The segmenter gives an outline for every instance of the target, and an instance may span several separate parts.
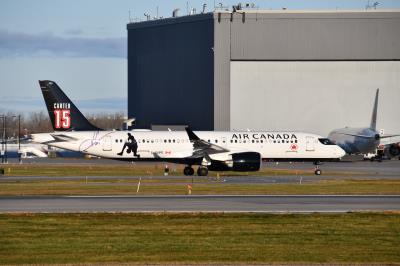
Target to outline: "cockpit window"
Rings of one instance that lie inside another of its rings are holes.
[[[335,145],[332,141],[327,138],[319,138],[319,141],[324,145]]]

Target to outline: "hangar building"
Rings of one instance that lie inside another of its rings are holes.
[[[375,90],[380,87],[378,127],[385,129],[385,133],[400,133],[398,104],[400,97],[400,10],[316,11],[264,10],[238,10],[234,12],[218,10],[210,13],[154,20],[128,24],[128,116],[136,118],[138,128],[148,128],[154,125],[189,125],[196,130],[301,130],[327,135],[330,129],[347,126],[369,126]]]

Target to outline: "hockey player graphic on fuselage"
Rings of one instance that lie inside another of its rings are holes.
[[[132,133],[126,133],[128,134],[128,138],[124,145],[122,150],[118,155],[122,156],[125,149],[126,147],[127,149],[127,153],[129,153],[133,152],[133,155],[138,158],[140,158],[140,155],[137,154],[137,151],[138,147],[137,142],[133,135],[130,134]]]

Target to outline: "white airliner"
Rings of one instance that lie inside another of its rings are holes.
[[[351,155],[356,154],[366,154],[370,153],[374,154],[381,143],[382,139],[385,139],[399,136],[399,134],[385,135],[382,134],[376,129],[377,119],[379,92],[377,88],[374,102],[370,125],[369,127],[358,128],[348,127],[343,128],[334,130],[329,133],[328,137],[331,141],[339,146],[346,151],[346,153]],[[398,156],[400,153],[400,148],[394,144],[397,144],[392,142],[389,151],[392,156]]]
[[[226,132],[204,131],[194,132],[189,128],[184,131],[158,131],[142,130],[120,131],[108,131],[102,130],[90,124],[76,107],[62,91],[54,81],[39,81],[55,133],[32,134],[33,141],[64,149],[80,152],[105,158],[132,161],[160,161],[185,164],[184,175],[194,175],[193,165],[198,165],[197,175],[202,176],[207,175],[209,170],[214,171],[259,171],[262,160],[281,161],[310,161],[317,164],[322,161],[335,161],[346,154],[344,150],[327,139],[314,134],[299,132]],[[322,171],[316,166],[315,174],[320,175]]]

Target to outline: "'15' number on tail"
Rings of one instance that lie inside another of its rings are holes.
[[[56,109],[55,111],[54,109],[55,121],[55,128],[60,129],[58,128],[62,128],[66,129],[70,128],[71,123],[70,114],[70,110],[62,109]]]

